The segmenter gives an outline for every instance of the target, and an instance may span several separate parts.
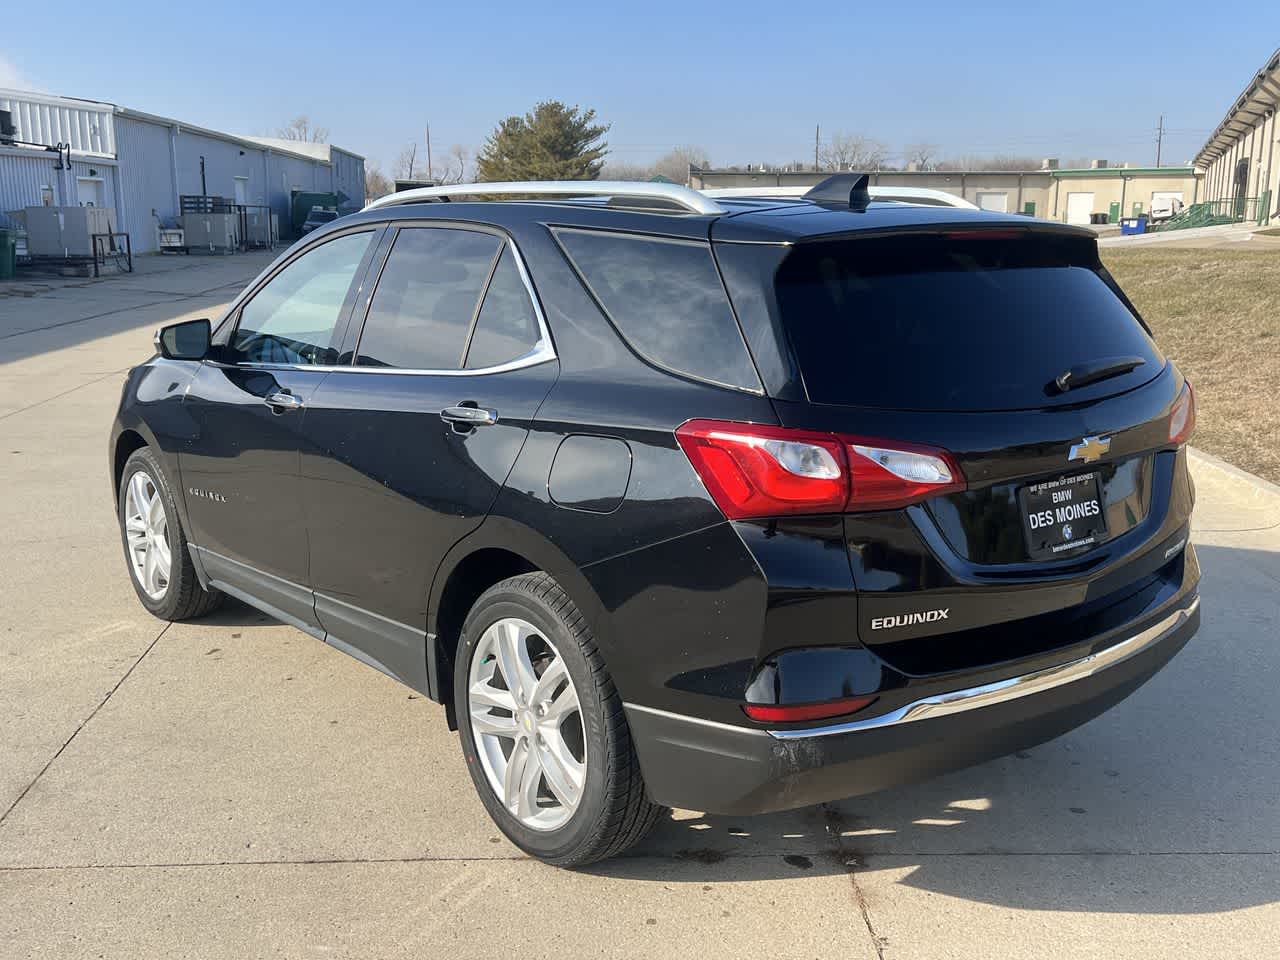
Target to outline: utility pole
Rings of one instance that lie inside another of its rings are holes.
[[[427,122],[425,132],[426,140],[427,162],[428,166],[426,179],[430,180],[433,176],[433,170],[431,144],[429,122]]]
[[[816,173],[819,169],[819,154],[820,132],[820,124],[815,126],[814,160],[814,170]]]
[[[1157,149],[1156,156],[1156,166],[1161,167],[1162,149],[1162,144],[1164,133],[1164,127],[1163,125],[1164,115],[1161,113],[1157,130],[1156,145]]]

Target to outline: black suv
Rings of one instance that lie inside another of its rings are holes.
[[[110,439],[110,466],[126,557],[140,601],[162,619],[197,617],[228,593],[352,655],[445,705],[480,796],[500,828],[523,850],[557,865],[581,864],[619,853],[640,838],[667,805],[745,816],[880,790],[1043,742],[1095,716],[1137,689],[1187,642],[1199,625],[1198,564],[1187,536],[1194,497],[1185,446],[1195,420],[1191,390],[1100,262],[1091,232],[1028,218],[869,199],[864,179],[840,175],[800,198],[719,200],[678,186],[646,184],[488,184],[401,192],[305,237],[254,281],[220,320],[172,324],[157,335],[158,354],[130,372]]]

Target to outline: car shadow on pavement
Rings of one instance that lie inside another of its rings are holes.
[[[1202,567],[1203,624],[1196,638],[1160,673],[1112,711],[1054,741],[934,780],[800,811],[759,817],[720,817],[675,810],[631,855],[589,868],[594,874],[671,883],[793,877],[808,873],[887,872],[893,883],[936,894],[1021,909],[1119,913],[1210,913],[1280,902],[1280,787],[1280,702],[1273,693],[1280,687],[1280,553],[1209,545],[1197,547]],[[672,859],[698,865],[672,873]]]

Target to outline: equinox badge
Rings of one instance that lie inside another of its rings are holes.
[[[877,630],[923,623],[929,623],[948,619],[949,608],[937,608],[929,611],[875,618],[871,620],[871,630]]]
[[[1111,442],[1111,437],[1088,436],[1083,438],[1081,442],[1072,445],[1069,452],[1068,461],[1074,461],[1078,460],[1088,463],[1096,461],[1109,451]]]

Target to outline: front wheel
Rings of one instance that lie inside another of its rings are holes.
[[[513,577],[490,588],[477,600],[464,625],[455,662],[454,692],[464,753],[473,781],[491,817],[508,838],[531,855],[558,866],[579,866],[617,855],[644,837],[663,811],[648,800],[620,699],[582,614],[551,576],[537,572]]]
[[[132,582],[139,599],[149,612],[165,620],[182,620],[208,613],[218,605],[223,595],[217,591],[206,591],[199,582],[189,555],[187,541],[166,476],[153,452],[144,446],[133,453],[125,464],[120,480],[118,515],[125,555]]]

